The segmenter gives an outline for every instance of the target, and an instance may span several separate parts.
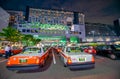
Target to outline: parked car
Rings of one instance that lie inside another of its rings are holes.
[[[22,52],[22,49],[21,48],[17,46],[13,46],[11,50],[11,55],[20,54],[18,53]],[[5,51],[4,48],[6,47],[1,47],[0,50],[0,54],[1,56],[5,55]]]
[[[108,57],[112,59],[117,59],[120,55],[120,45],[100,45],[102,46],[98,46],[96,47],[97,55],[100,55]]]
[[[76,69],[79,68],[77,69],[82,68],[94,68],[95,64],[95,60],[93,55],[86,53],[83,51],[82,51],[80,46],[65,46],[63,51],[60,53],[61,59],[63,61],[65,68],[66,66],[69,67],[70,69],[74,69],[74,68]]]
[[[56,53],[58,53],[58,54],[62,51],[63,47],[64,46],[58,46],[54,47]]]
[[[97,55],[96,54],[96,49],[92,46],[90,46],[86,48],[85,47],[84,52],[94,55],[93,56]]]
[[[7,62],[7,66],[6,66],[8,70],[25,70],[34,69],[38,69],[39,67],[43,67],[45,65],[46,59],[47,59],[49,55],[49,51],[48,47],[44,47],[40,46],[42,47],[26,47],[24,51],[21,53],[10,57]]]

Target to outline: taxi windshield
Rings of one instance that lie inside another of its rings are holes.
[[[66,52],[68,52],[68,54],[75,53],[80,53],[82,51],[80,47],[67,47]]]
[[[36,53],[41,53],[41,48],[26,48],[23,52],[23,54],[27,54]]]

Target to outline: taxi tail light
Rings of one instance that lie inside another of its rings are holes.
[[[36,63],[39,64],[39,59],[36,59]]]
[[[92,61],[94,64],[95,60],[94,56],[92,56],[92,57]]]
[[[67,63],[70,64],[72,63],[72,61],[70,57],[67,58]]]
[[[8,60],[7,65],[11,65],[10,60],[9,62]]]

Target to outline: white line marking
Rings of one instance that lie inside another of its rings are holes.
[[[0,63],[7,61],[7,59],[0,61]]]
[[[53,61],[54,64],[56,64],[55,56],[53,50],[54,49],[52,49]]]

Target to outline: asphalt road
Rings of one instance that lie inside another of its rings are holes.
[[[60,59],[59,54],[54,53],[54,50],[53,53],[50,54],[50,56],[47,61],[44,67],[37,70],[33,70],[19,71],[11,71],[6,69],[6,62],[7,60],[3,58],[0,57],[0,79],[120,79],[120,59],[116,60],[112,60],[108,58],[98,56],[94,59],[96,60],[95,68],[91,69],[87,69],[71,70],[68,68],[63,66],[63,64],[61,60]]]

